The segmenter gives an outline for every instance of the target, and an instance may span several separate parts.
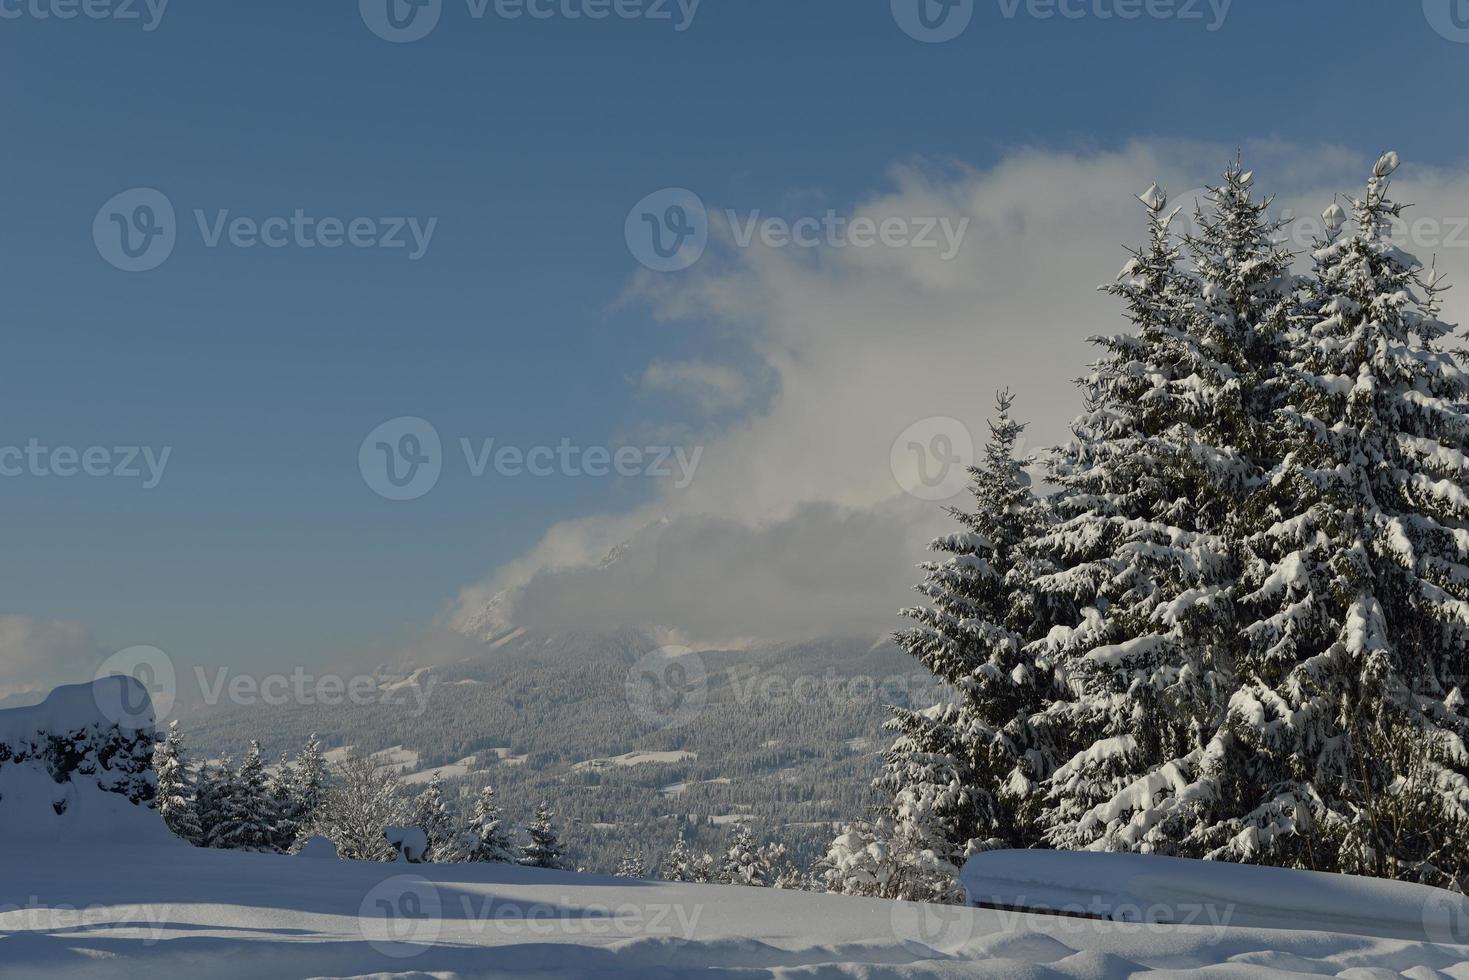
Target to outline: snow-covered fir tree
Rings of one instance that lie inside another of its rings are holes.
[[[468,835],[469,845],[466,860],[474,862],[495,863],[514,863],[516,859],[514,852],[514,844],[503,826],[493,787],[487,784],[477,797],[472,809]]]
[[[697,855],[689,848],[684,834],[681,830],[675,843],[666,857],[660,871],[660,876],[664,881],[708,883],[714,879],[713,858],[708,854]]]
[[[258,742],[252,741],[246,757],[228,782],[223,800],[222,817],[214,829],[212,846],[231,849],[259,851],[273,851],[279,835],[279,815],[269,789]]]
[[[531,867],[555,869],[562,868],[564,854],[554,822],[554,813],[549,802],[542,802],[537,808],[534,819],[527,828],[528,838],[518,863]]]
[[[208,847],[221,847],[219,832],[226,817],[231,796],[233,792],[234,768],[232,759],[227,757],[216,763],[207,761],[200,766],[195,783],[196,816],[199,824],[202,844]]]
[[[646,869],[641,857],[635,854],[627,854],[622,859],[613,875],[617,877],[636,879],[646,878]]]
[[[270,774],[267,784],[267,793],[272,805],[275,817],[275,830],[272,836],[271,848],[282,853],[290,852],[300,833],[300,821],[299,802],[295,794],[297,775],[294,767],[283,752],[275,771]]]
[[[157,780],[156,805],[164,822],[175,835],[192,844],[200,844],[203,837],[196,811],[193,782],[189,774],[184,740],[177,721],[170,721],[165,738],[157,744],[152,761]]]
[[[680,830],[675,842],[664,859],[658,874],[663,881],[684,882],[693,880],[690,876],[690,866],[693,859],[693,854],[687,843],[684,832]]]
[[[718,881],[717,865],[716,858],[707,851],[700,853],[692,859],[689,869],[689,876],[688,880],[697,883],[712,883]]]
[[[973,510],[949,510],[961,529],[930,544],[943,559],[923,564],[927,579],[916,588],[929,604],[902,611],[916,624],[895,634],[897,642],[954,693],[954,698],[921,710],[897,709],[888,727],[897,734],[875,788],[888,800],[877,826],[888,826],[904,846],[935,854],[938,874],[949,876],[966,855],[984,847],[1021,844],[1036,816],[1034,788],[1053,760],[1028,720],[1043,707],[1054,682],[1048,667],[1036,664],[1025,647],[1036,631],[1037,615],[1033,583],[1041,567],[1027,550],[1039,527],[1037,505],[1017,450],[1025,426],[1012,418],[1013,395],[1000,392],[984,457],[969,473]]]
[[[1240,604],[1244,650],[1215,769],[1231,812],[1211,831],[1214,857],[1469,886],[1469,726],[1463,690],[1469,663],[1469,378],[1442,345],[1451,329],[1438,318],[1436,279],[1390,240],[1390,224],[1404,209],[1387,194],[1399,157],[1391,152],[1378,160],[1363,197],[1351,201],[1351,217],[1336,203],[1324,213],[1328,236],[1315,248],[1299,327],[1290,338],[1287,405],[1279,415],[1280,459],[1260,496],[1260,526],[1248,537]]]
[[[315,833],[319,816],[328,796],[330,773],[322,753],[319,739],[313,731],[298,755],[295,764],[295,780],[292,792],[295,810],[296,838],[293,846],[298,846]]]
[[[1063,693],[1035,723],[1058,745],[1070,745],[1071,756],[1047,778],[1044,840],[1052,846],[1199,854],[1212,811],[1211,754],[1232,686],[1233,625],[1231,599],[1239,567],[1240,518],[1270,461],[1270,425],[1280,345],[1293,308],[1290,257],[1266,208],[1252,193],[1253,177],[1236,161],[1198,216],[1199,234],[1186,240],[1191,267],[1183,272],[1166,196],[1156,185],[1140,197],[1149,215],[1150,243],[1136,252],[1107,291],[1122,299],[1135,330],[1096,340],[1106,352],[1083,381],[1085,412],[1073,425],[1074,439],[1052,459],[1054,525],[1040,539],[1040,550],[1057,568],[1038,580],[1052,610],[1075,609],[1031,647],[1038,661],[1053,663],[1065,678]]]
[[[464,859],[464,854],[456,828],[456,820],[450,812],[443,795],[440,773],[435,771],[415,802],[413,823],[424,832],[427,844],[423,860],[432,863],[453,863]]]
[[[721,859],[718,874],[719,881],[729,884],[750,885],[763,885],[767,883],[766,870],[761,863],[757,844],[749,827],[741,825],[736,830]]]

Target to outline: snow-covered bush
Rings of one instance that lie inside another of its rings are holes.
[[[85,839],[119,839],[154,843],[171,839],[153,807],[158,788],[151,761],[157,738],[147,691],[132,677],[109,676],[90,683],[55,688],[40,705],[0,711],[0,835],[11,841]]]

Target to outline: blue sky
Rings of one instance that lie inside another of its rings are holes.
[[[430,419],[448,443],[462,435],[519,444],[613,445],[738,427],[785,378],[724,317],[670,311],[627,250],[623,223],[635,201],[663,187],[686,187],[720,207],[790,213],[850,208],[892,190],[895,164],[984,173],[1029,148],[1064,157],[1117,153],[1137,141],[1344,147],[1367,158],[1390,145],[1426,168],[1463,169],[1466,136],[1454,103],[1469,81],[1469,47],[1437,34],[1418,3],[1236,1],[1212,33],[1204,20],[1097,18],[1112,3],[1088,0],[1082,19],[1006,16],[1000,0],[978,0],[969,29],[948,43],[921,44],[899,30],[887,0],[704,0],[687,31],[653,20],[473,19],[463,0],[446,0],[438,28],[417,43],[390,44],[368,30],[355,2],[173,2],[151,32],[137,21],[37,18],[48,0],[0,0],[1,22],[0,260],[4,281],[0,445],[172,446],[163,481],[148,491],[128,479],[0,478],[5,525],[0,614],[86,623],[103,649],[146,642],[200,661],[277,665],[317,660],[384,643],[437,617],[460,589],[531,550],[557,522],[603,513],[634,513],[660,492],[638,478],[470,478],[452,461],[431,495],[397,504],[371,493],[358,470],[358,444],[376,424],[404,414]],[[399,249],[206,248],[192,222],[196,207],[211,215],[438,218],[429,249],[415,262]],[[127,274],[100,258],[89,229],[107,199],[136,186],[160,189],[179,212],[179,244],[159,269]],[[726,364],[745,373],[754,394],[713,417],[641,379],[658,360]],[[985,410],[984,385],[948,393]]]

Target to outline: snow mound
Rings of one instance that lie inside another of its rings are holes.
[[[9,841],[40,842],[124,841],[157,844],[174,840],[151,805],[157,789],[150,761],[156,739],[148,693],[135,678],[111,675],[91,683],[55,688],[41,704],[0,711],[0,837]]]
[[[993,908],[1043,910],[1123,922],[1308,930],[1441,943],[1469,943],[1469,900],[1444,890],[1405,882],[1317,872],[1137,854],[1018,850],[979,853],[965,864],[961,876],[970,904]]]
[[[296,852],[298,857],[322,860],[338,860],[339,854],[335,844],[327,838],[319,835],[312,837]]]

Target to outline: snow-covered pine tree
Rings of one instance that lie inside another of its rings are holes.
[[[466,860],[474,862],[493,863],[515,863],[514,844],[503,827],[493,787],[487,784],[481,791],[472,808],[469,830],[469,849]]]
[[[298,846],[315,833],[320,814],[328,796],[330,776],[317,735],[313,731],[297,757],[295,767],[295,781],[292,791],[295,806],[296,838],[294,845]]]
[[[1237,573],[1238,516],[1269,462],[1264,430],[1270,420],[1280,338],[1292,310],[1290,259],[1264,203],[1252,197],[1252,175],[1235,161],[1198,216],[1199,234],[1187,240],[1192,270],[1182,273],[1165,194],[1155,186],[1140,197],[1149,214],[1150,238],[1106,290],[1124,301],[1134,332],[1096,339],[1106,353],[1084,380],[1085,412],[1073,425],[1074,440],[1052,457],[1052,479],[1060,489],[1049,500],[1058,520],[1039,545],[1058,570],[1038,580],[1054,609],[1070,602],[1078,612],[1032,647],[1038,661],[1055,664],[1065,675],[1064,693],[1036,724],[1075,753],[1048,778],[1044,840],[1051,846],[1200,854],[1212,795],[1211,754],[1232,686],[1232,591]]]
[[[300,819],[299,802],[295,795],[297,776],[294,767],[283,752],[275,772],[270,774],[267,784],[267,794],[270,800],[276,820],[270,848],[282,853],[289,852],[298,838],[300,830]]]
[[[681,830],[675,843],[661,866],[660,877],[664,881],[706,883],[714,880],[713,859],[707,852],[697,856],[689,847],[684,834]]]
[[[226,757],[217,763],[206,762],[201,765],[197,776],[195,793],[197,818],[200,826],[201,840],[204,846],[214,848],[225,846],[220,841],[220,830],[225,820],[234,790],[234,767],[232,758]]]
[[[646,871],[644,863],[641,857],[635,854],[629,853],[623,857],[617,869],[613,875],[617,877],[635,879],[641,879],[646,877]]]
[[[562,868],[564,854],[554,822],[554,813],[548,801],[538,805],[533,821],[527,828],[528,840],[524,847],[519,863],[529,867],[556,869]]]
[[[1213,828],[1214,857],[1469,886],[1469,726],[1462,690],[1469,668],[1469,379],[1441,345],[1450,328],[1438,319],[1436,279],[1390,240],[1390,224],[1404,209],[1387,196],[1398,156],[1389,152],[1377,162],[1363,198],[1352,201],[1353,230],[1339,204],[1326,211],[1327,236],[1314,251],[1300,328],[1290,337],[1289,405],[1280,414],[1281,460],[1261,495],[1259,527],[1247,540],[1240,604],[1245,642],[1225,735],[1240,746],[1218,766],[1232,814]]]
[[[674,882],[682,882],[691,881],[690,868],[693,856],[681,829],[673,846],[665,857],[659,873],[662,880]]]
[[[199,844],[203,837],[195,807],[194,789],[189,775],[185,743],[176,719],[169,723],[166,737],[157,744],[153,756],[153,766],[157,780],[156,805],[164,822],[175,835],[192,844]]]
[[[723,856],[718,873],[718,881],[728,884],[762,886],[772,883],[771,869],[765,865],[758,845],[748,827],[740,824]]]
[[[246,757],[228,783],[223,801],[222,818],[215,829],[212,847],[256,851],[273,851],[279,831],[279,817],[268,787],[259,742],[252,741]]]
[[[464,854],[455,830],[456,822],[444,800],[440,773],[435,771],[415,802],[413,823],[425,833],[427,847],[423,860],[430,863],[454,863],[464,859]]]
[[[1047,666],[1035,664],[1026,651],[1039,623],[1032,584],[1041,567],[1027,548],[1043,524],[1028,478],[1016,453],[1025,426],[1011,418],[1012,394],[1000,392],[984,459],[970,471],[974,510],[950,509],[961,530],[930,543],[944,559],[923,564],[927,579],[916,589],[930,604],[901,611],[917,624],[895,634],[897,642],[954,693],[953,698],[923,709],[897,708],[887,727],[897,734],[874,786],[883,802],[873,823],[849,831],[862,839],[848,855],[853,887],[913,900],[946,900],[956,894],[955,874],[965,855],[989,846],[1021,846],[1035,840],[1036,785],[1058,761],[1028,720],[1045,706],[1055,682]],[[892,866],[860,868],[880,853]],[[844,854],[845,833],[832,847]]]

